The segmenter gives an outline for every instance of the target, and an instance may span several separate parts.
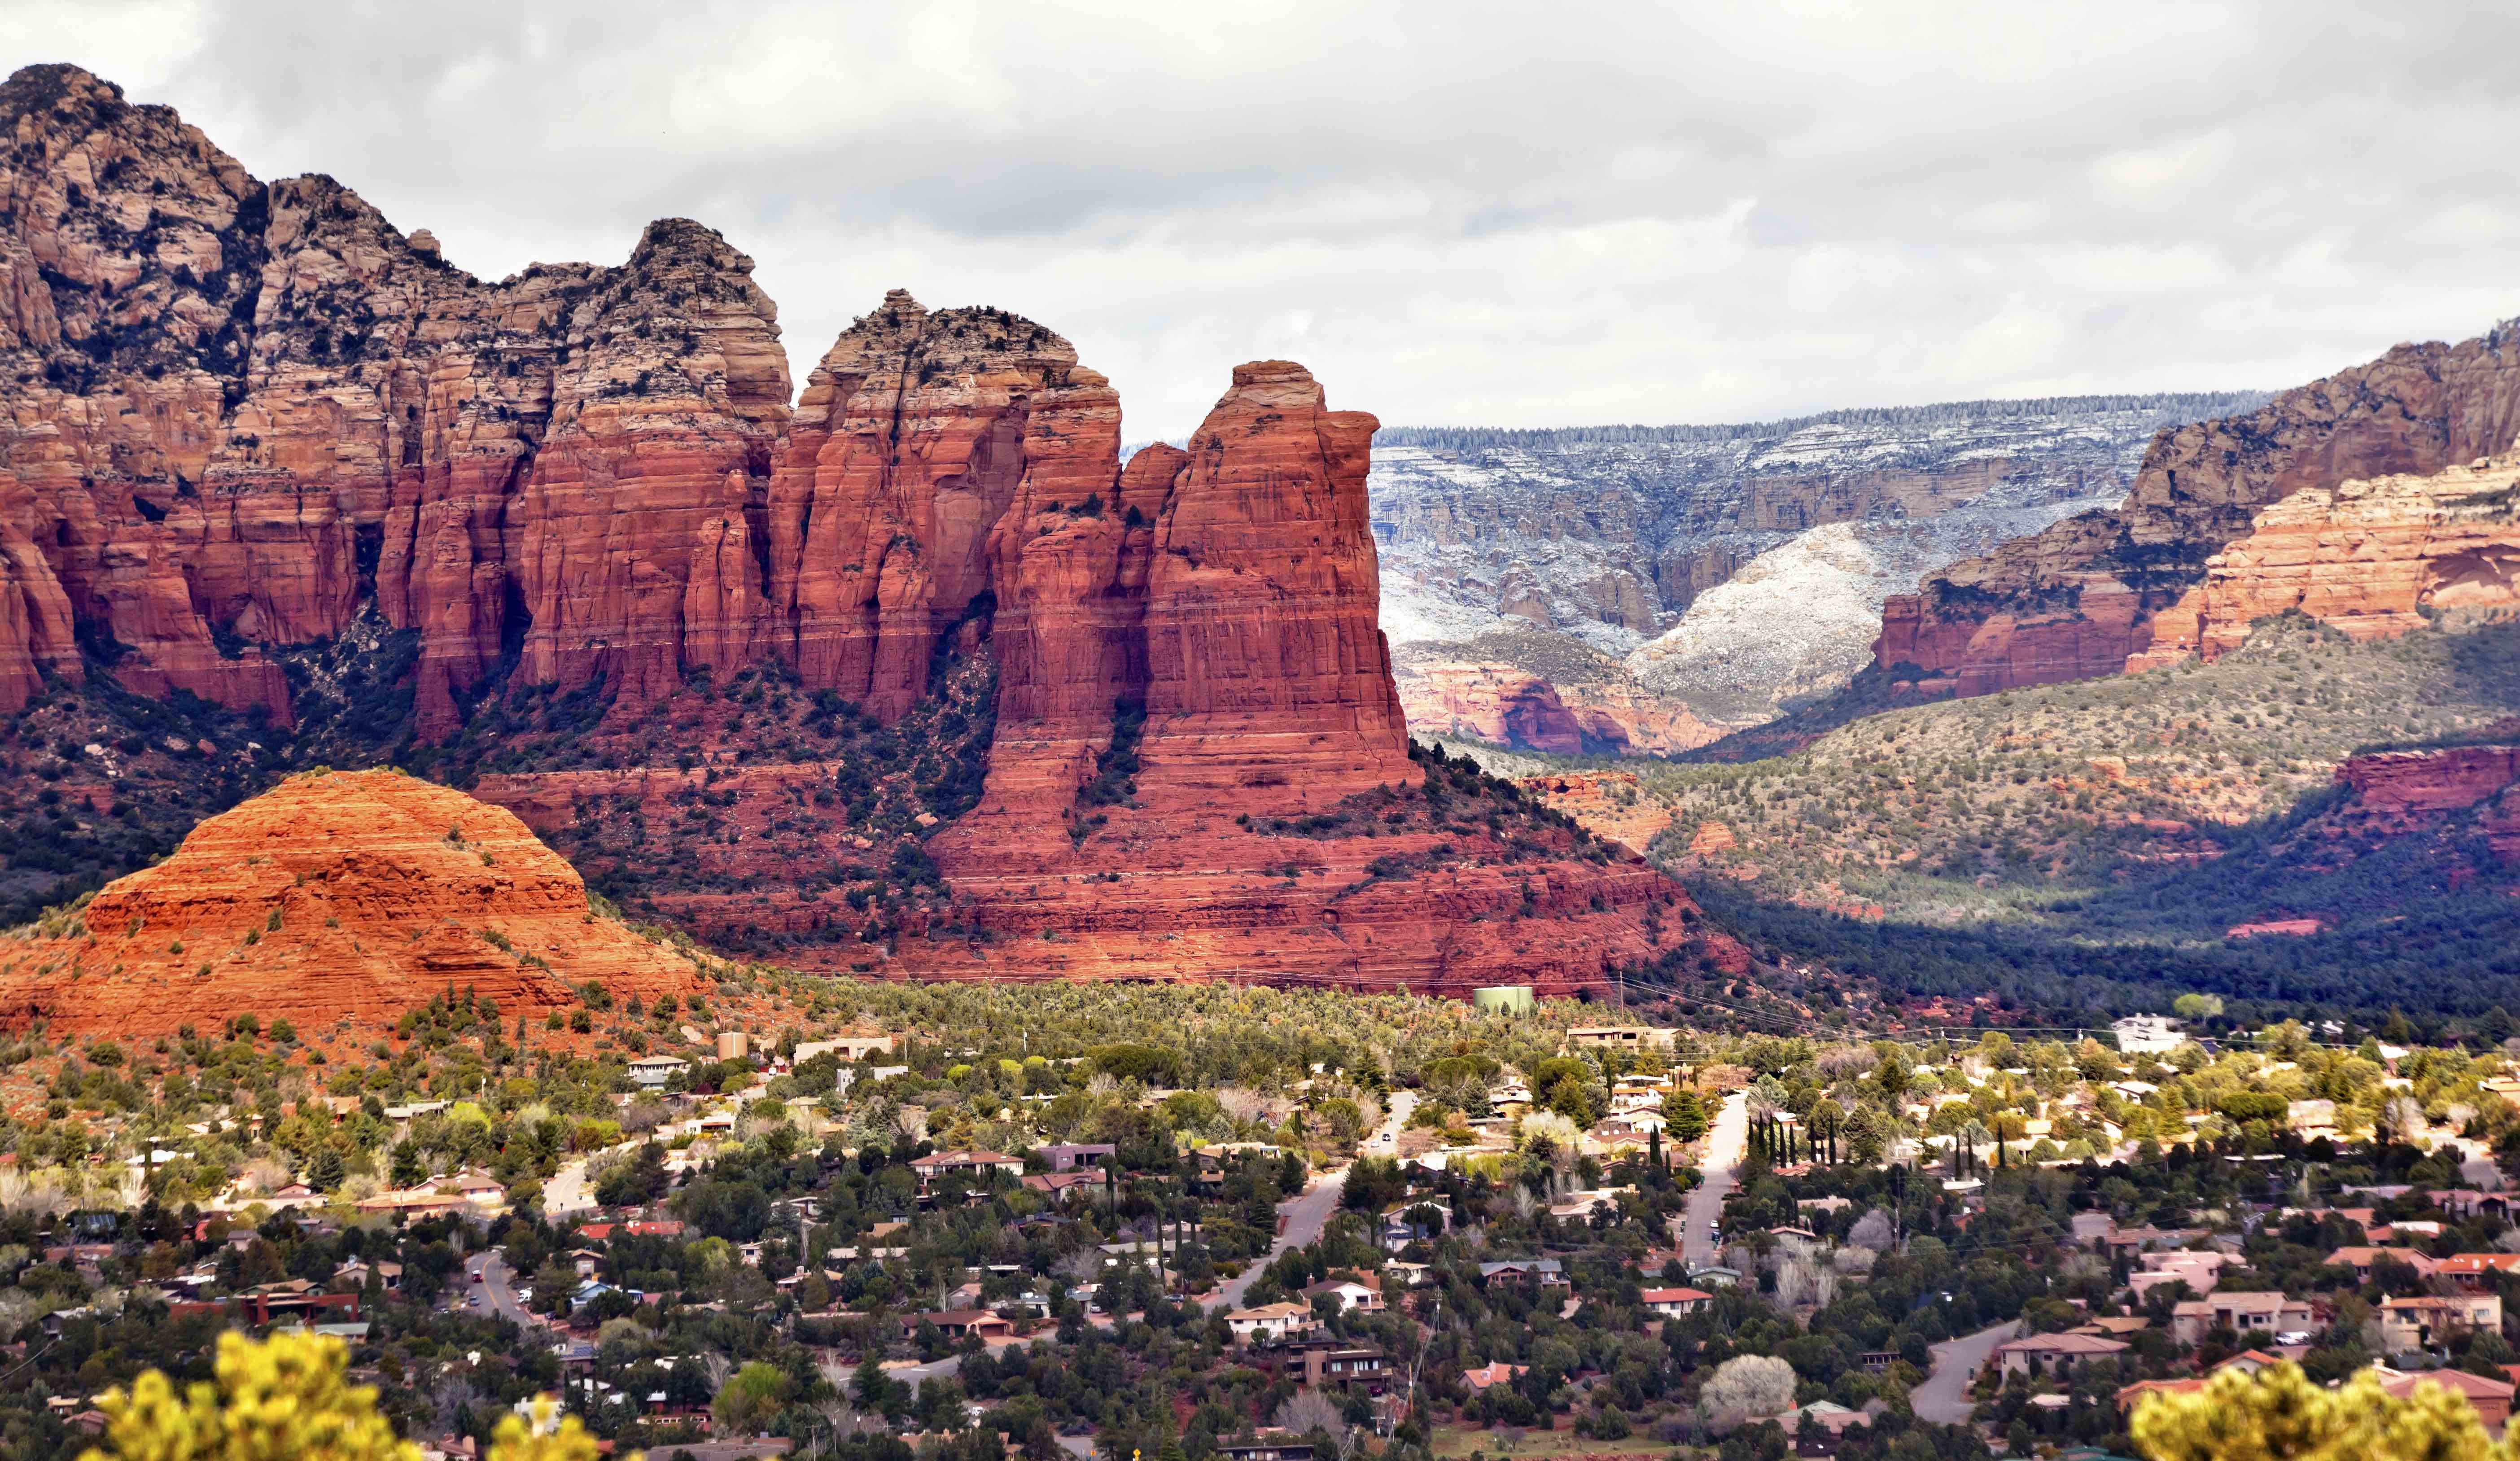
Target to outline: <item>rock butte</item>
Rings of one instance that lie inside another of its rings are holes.
[[[929,310],[896,291],[827,351],[792,406],[775,312],[741,252],[696,222],[652,223],[623,266],[538,265],[498,284],[472,279],[328,177],[261,184],[176,116],[71,67],[33,67],[0,86],[0,711],[106,666],[127,688],[261,708],[280,725],[308,710],[290,686],[311,645],[395,641],[413,654],[411,733],[425,744],[458,734],[485,696],[533,690],[599,697],[616,734],[692,682],[769,664],[888,725],[922,704],[949,657],[994,664],[996,729],[976,808],[927,839],[969,937],[905,936],[896,950],[827,950],[823,962],[950,978],[1229,978],[1454,990],[1501,981],[1568,991],[1657,952],[1645,913],[1688,900],[1642,863],[1566,856],[1502,867],[1482,837],[1288,839],[1246,833],[1233,817],[1312,812],[1418,777],[1382,635],[1365,487],[1374,418],[1333,410],[1301,365],[1246,363],[1186,450],[1151,446],[1120,464],[1118,396],[1056,333],[994,308]],[[690,775],[614,755],[601,769],[509,770],[477,786],[549,834],[590,796],[670,804]],[[791,868],[726,840],[709,854],[730,879],[773,887],[683,898],[676,911],[699,927],[829,928],[837,902],[791,886]],[[836,769],[734,744],[680,748],[648,742],[632,759],[698,752],[712,798],[782,801]],[[1081,838],[1079,795],[1141,715],[1134,795]],[[1368,866],[1397,853],[1422,869],[1403,884],[1372,879]]]
[[[219,1030],[240,1013],[292,1020],[306,1037],[339,1020],[371,1032],[449,987],[495,999],[503,1020],[535,1020],[579,1002],[574,986],[596,981],[621,999],[691,993],[697,984],[690,960],[592,911],[580,876],[507,810],[396,771],[304,773],[199,826],[163,863],[112,882],[85,906],[83,936],[0,941],[0,1024],[20,1029],[40,1019],[56,1029],[140,1035]]]
[[[2379,359],[2283,393],[2259,411],[2164,432],[2153,443],[2127,502],[2112,511],[2083,515],[1947,570],[1917,593],[1889,599],[1873,657],[1883,669],[1915,666],[1921,689],[1972,695],[2117,673],[2156,643],[2155,617],[2209,575],[2208,559],[2252,532],[2254,512],[2301,492],[2387,477],[2428,475],[2505,450],[2520,433],[2520,319],[2459,344],[2401,344]]]

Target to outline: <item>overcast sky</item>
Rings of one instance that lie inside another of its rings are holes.
[[[1062,332],[1122,389],[1131,438],[1187,432],[1242,359],[1282,355],[1310,364],[1338,407],[1373,410],[1388,424],[1547,425],[1759,419],[1843,406],[2118,389],[2276,388],[2310,380],[2408,339],[2463,339],[2520,310],[2519,7],[2507,4],[717,4],[448,0],[341,7],[177,0],[0,0],[0,64],[70,60],[180,111],[261,178],[328,171],[485,278],[539,260],[619,261],[652,216],[698,217],[756,257],[800,380],[836,332],[898,285],[931,305],[998,303]]]

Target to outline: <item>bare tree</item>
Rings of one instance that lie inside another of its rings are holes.
[[[449,1377],[439,1382],[429,1393],[428,1396],[436,1426],[441,1432],[452,1428],[456,1424],[460,1410],[478,1402],[483,1393],[467,1378]]]
[[[1795,1372],[1785,1359],[1756,1355],[1737,1355],[1721,1364],[1701,1389],[1699,1403],[1709,1429],[1719,1435],[1728,1434],[1749,1420],[1783,1414],[1792,1407],[1796,1382]]]
[[[1357,1434],[1346,1422],[1340,1407],[1319,1389],[1304,1389],[1282,1402],[1275,1414],[1275,1423],[1286,1431],[1300,1435],[1319,1431],[1331,1438],[1337,1461],[1346,1461],[1355,1444]]]
[[[1837,1289],[1837,1273],[1806,1250],[1784,1255],[1778,1266],[1776,1293],[1779,1301],[1787,1305],[1810,1305],[1823,1308],[1834,1300]]]
[[[1895,1242],[1895,1225],[1887,1212],[1876,1208],[1865,1213],[1853,1226],[1849,1234],[1849,1242],[1858,1247],[1879,1253],[1888,1251]]]

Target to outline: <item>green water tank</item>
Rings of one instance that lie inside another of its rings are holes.
[[[1539,1008],[1531,985],[1499,985],[1477,987],[1472,990],[1471,1002],[1478,1011],[1514,1016],[1535,1015]]]

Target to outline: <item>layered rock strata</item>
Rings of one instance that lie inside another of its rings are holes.
[[[2351,757],[2337,768],[2335,781],[2355,794],[2344,811],[2350,823],[2362,831],[2395,834],[2412,830],[2429,820],[2482,806],[2478,821],[2493,856],[2504,867],[2520,867],[2520,745],[2483,745],[2416,752],[2381,753]]]
[[[1287,361],[1245,364],[1190,445],[1119,457],[1117,395],[1056,333],[994,308],[931,311],[898,291],[838,338],[792,407],[775,314],[742,254],[695,222],[656,222],[621,266],[539,265],[496,284],[472,278],[327,177],[260,183],[177,117],[70,67],[37,67],[0,89],[0,711],[102,672],[148,696],[182,691],[262,714],[350,755],[417,742],[416,761],[470,781],[696,926],[812,935],[820,962],[909,973],[1255,978],[1453,988],[1506,981],[1572,990],[1656,951],[1645,913],[1677,905],[1676,887],[1544,821],[1455,826],[1430,793],[1411,831],[1363,815],[1358,799],[1420,785],[1382,635],[1366,483],[1374,419],[1328,409],[1318,382]],[[1164,882],[1122,891],[1107,875],[1121,866]]]
[[[2258,411],[2168,431],[2151,445],[2128,501],[2112,511],[2083,515],[1947,570],[1916,594],[1896,596],[1886,605],[1873,659],[1885,670],[1913,665],[1930,687],[1968,695],[2116,673],[2154,643],[2154,617],[2208,576],[2208,559],[2250,532],[2255,511],[2302,492],[2384,477],[2425,476],[2510,448],[2520,428],[2520,320],[2461,343],[2401,344],[2380,359],[2282,394]]]
[[[1382,620],[1403,665],[1403,698],[1421,732],[1449,728],[1442,700],[1409,683],[1412,661],[1519,671],[1549,683],[1570,708],[1582,698],[1621,726],[1632,749],[1659,753],[1690,749],[1663,738],[1653,721],[1704,722],[1729,731],[1774,718],[1785,705],[1835,690],[1866,663],[1886,595],[1913,591],[1924,573],[2124,496],[2147,443],[2160,429],[2259,404],[2265,397],[2224,393],[1960,402],[1734,426],[1548,431],[1387,430],[1380,434],[1371,494],[1386,587]]]
[[[65,936],[0,942],[0,1024],[20,1029],[36,1021],[82,1033],[150,1034],[218,1030],[244,1012],[312,1029],[340,1020],[364,1030],[390,1027],[404,1012],[452,987],[496,1000],[502,1019],[540,1018],[579,1002],[577,986],[594,981],[623,999],[692,992],[695,967],[682,956],[592,912],[581,878],[510,812],[418,778],[384,771],[306,773],[199,826],[170,858],[107,886],[81,911],[82,930]]]
[[[2239,646],[2260,618],[2289,612],[2306,614],[2357,639],[2394,637],[2424,624],[2426,615],[2520,607],[2520,454],[2505,454],[2423,476],[2394,476],[2303,489],[2256,515],[2250,532],[2207,560],[2205,580],[2154,616],[2151,645],[2126,662],[2133,672],[2198,656],[2210,661]]]
[[[1708,744],[1725,733],[1673,702],[1662,701],[1628,679],[1552,682],[1533,671],[1508,664],[1474,661],[1438,661],[1402,664],[1397,675],[1400,698],[1411,726],[1433,735],[1469,737],[1496,745],[1558,754],[1667,754]]]

